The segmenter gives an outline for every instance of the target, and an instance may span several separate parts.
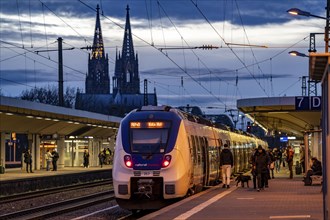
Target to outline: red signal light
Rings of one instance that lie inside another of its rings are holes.
[[[171,161],[171,155],[166,155],[163,160],[162,164],[162,168],[165,168],[169,166]]]
[[[132,159],[130,155],[125,155],[124,157],[124,161],[125,165],[129,168],[132,168],[133,166],[133,164]]]

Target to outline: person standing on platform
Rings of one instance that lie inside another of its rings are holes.
[[[272,149],[269,149],[268,154],[270,159],[269,172],[270,170],[269,175],[269,179],[272,179],[270,178],[274,179],[274,172],[275,164],[276,158],[275,160],[274,154]]]
[[[268,177],[270,160],[269,156],[266,152],[262,147],[260,144],[258,147],[258,150],[255,156],[255,170],[256,168],[258,186],[257,191],[259,191],[265,187],[268,188]]]
[[[104,162],[105,158],[104,151],[101,150],[98,155],[99,159],[99,162],[102,169]]]
[[[104,164],[110,164],[110,153],[111,153],[109,148],[105,149],[105,160]]]
[[[30,168],[30,173],[33,173],[32,168],[32,155],[30,150],[28,147],[28,149],[24,154],[24,161],[26,164],[26,172],[29,173],[29,171],[28,171]]]
[[[276,173],[279,173],[280,171],[280,169],[282,161],[282,153],[280,149],[275,148],[274,151],[275,167]]]
[[[256,148],[252,151],[249,162],[252,166],[251,175],[252,173],[253,179],[252,177],[253,181],[254,189],[256,189],[257,185],[257,176],[255,162],[255,157],[257,152],[258,152],[257,148]]]
[[[233,155],[229,148],[230,147],[226,144],[224,144],[224,149],[221,151],[220,156],[220,166],[222,170],[222,174],[223,188],[230,188],[229,184],[230,184],[231,169],[233,166]]]
[[[84,168],[88,168],[89,166],[89,156],[90,156],[87,150],[85,150],[84,153],[83,158],[83,162]]]
[[[59,155],[57,151],[56,150],[55,148],[52,153],[52,160],[53,170],[51,171],[57,171],[57,162],[59,158]]]
[[[52,155],[49,149],[48,149],[45,155],[46,165],[46,171],[49,171],[50,169],[50,165],[52,161]]]
[[[293,162],[294,152],[291,146],[288,146],[287,148],[286,155],[287,153],[287,158],[286,158],[288,165],[288,166],[290,173],[290,177],[288,178],[292,179],[293,177]]]
[[[305,150],[304,145],[300,145],[300,162],[302,169],[302,173],[303,173],[307,172],[305,170]]]

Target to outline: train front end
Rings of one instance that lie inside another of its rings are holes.
[[[178,185],[183,181],[188,181],[183,178],[185,170],[177,169],[178,162],[174,159],[177,155],[175,148],[178,136],[181,120],[178,115],[170,111],[164,107],[145,107],[140,110],[130,113],[122,120],[117,137],[113,170],[113,181],[116,200],[122,208],[133,210],[148,209],[157,209],[163,207],[168,199],[180,197],[186,192],[180,192]]]

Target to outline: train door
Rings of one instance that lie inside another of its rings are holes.
[[[190,181],[189,185],[192,186],[194,182],[194,171],[196,155],[196,151],[194,151],[193,138],[192,136],[188,136],[189,151],[191,159],[191,166],[190,168],[191,172]]]
[[[201,137],[197,137],[198,146],[198,150],[200,170],[202,185],[205,186],[205,168],[206,170],[205,163],[205,150],[203,146],[202,138]]]
[[[221,180],[222,176],[221,170],[220,167],[220,151],[222,145],[223,147],[223,141],[220,139],[218,139],[217,155],[217,165],[218,175],[218,179]]]
[[[209,152],[207,141],[205,137],[200,137],[200,139],[202,150],[202,154],[203,176],[203,186],[207,186],[209,182],[209,176],[210,172],[209,167],[209,156],[208,152]]]
[[[202,175],[201,158],[201,153],[199,141],[197,136],[192,136],[193,149],[194,159],[194,184],[197,185],[198,188],[196,189],[197,191],[197,192],[202,189],[198,189],[199,187],[202,183],[203,178]]]

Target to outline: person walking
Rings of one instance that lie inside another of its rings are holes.
[[[56,150],[55,148],[52,152],[52,160],[53,170],[51,171],[57,171],[57,162],[59,158],[59,155],[57,151]]]
[[[230,188],[229,184],[230,184],[231,169],[233,166],[233,155],[229,148],[230,147],[226,144],[224,144],[224,149],[221,151],[220,156],[220,165],[222,172],[222,176],[223,188]]]
[[[289,178],[292,179],[293,177],[293,162],[294,152],[291,146],[288,146],[286,152],[287,156],[286,158],[288,165],[288,169],[289,167],[290,174]]]
[[[28,174],[30,169],[30,173],[33,173],[32,168],[32,155],[30,150],[28,147],[28,149],[24,154],[24,161],[26,164],[26,171]]]
[[[268,177],[270,160],[269,155],[266,153],[265,148],[264,150],[260,144],[258,147],[258,151],[256,152],[255,159],[255,168],[257,175],[257,180],[258,186],[257,191],[260,192],[260,190],[264,188],[268,188]]]
[[[84,153],[83,158],[83,162],[84,168],[88,168],[89,166],[89,158],[90,156],[87,150],[85,150]]]
[[[52,155],[49,149],[48,149],[45,155],[46,167],[46,171],[49,171],[50,169],[50,165],[52,161]]]

